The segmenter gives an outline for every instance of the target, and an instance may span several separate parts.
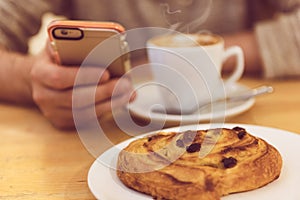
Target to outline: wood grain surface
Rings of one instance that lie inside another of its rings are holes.
[[[0,199],[82,199],[95,199],[89,189],[87,183],[87,176],[89,168],[96,158],[84,146],[76,130],[64,131],[55,129],[41,114],[37,108],[17,106],[1,102],[0,105]],[[272,127],[282,129],[293,132],[300,133],[300,91],[300,80],[268,80],[252,78],[244,78],[239,82],[249,87],[254,87],[267,84],[274,87],[274,92],[257,98],[253,107],[249,110],[237,116],[226,119],[227,123],[236,123],[251,124]],[[113,143],[118,143],[130,137],[129,135],[120,130],[114,120],[113,115],[109,114],[102,118],[100,123],[109,139]],[[140,119],[137,122],[143,126],[144,121]],[[136,130],[128,128],[128,131],[134,133]]]

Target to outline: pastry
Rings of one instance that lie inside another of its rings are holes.
[[[280,174],[282,166],[282,159],[280,153],[271,145],[262,139],[254,136],[247,132],[244,128],[238,127],[230,129],[223,128],[217,129],[177,132],[159,132],[153,135],[133,141],[125,148],[119,154],[117,166],[117,175],[122,182],[128,187],[137,191],[151,195],[154,199],[191,200],[195,199],[208,200],[217,200],[221,197],[233,193],[242,192],[252,190],[264,186],[278,178]]]

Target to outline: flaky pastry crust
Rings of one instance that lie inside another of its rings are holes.
[[[160,132],[154,135],[133,141],[119,154],[117,168],[117,175],[122,182],[128,187],[141,192],[151,195],[156,199],[189,200],[197,199],[206,200],[217,200],[221,197],[233,193],[242,192],[256,189],[265,185],[271,182],[279,177],[282,166],[282,159],[280,153],[271,145],[262,139],[249,134],[245,129],[238,127],[231,129],[220,129],[188,131],[178,133],[174,132]]]

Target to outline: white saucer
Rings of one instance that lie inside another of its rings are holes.
[[[237,115],[242,113],[246,111],[252,107],[256,99],[252,98],[248,99],[248,100],[231,103],[230,102],[226,104],[226,111],[223,106],[219,111],[216,107],[212,113],[210,110],[202,112],[201,113],[197,112],[190,114],[186,115],[174,114],[170,114],[153,111],[155,106],[164,104],[160,101],[159,91],[160,87],[156,85],[145,85],[141,87],[136,86],[137,90],[137,95],[136,99],[132,103],[128,105],[128,109],[133,116],[144,119],[149,120],[152,122],[163,122],[169,124],[186,124],[206,122],[222,119]],[[240,84],[236,84],[231,92],[233,93],[250,89],[245,86]]]

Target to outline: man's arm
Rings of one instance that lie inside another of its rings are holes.
[[[31,93],[30,73],[31,67],[34,61],[33,57],[20,54],[19,53],[9,52],[3,49],[0,49],[0,92],[0,99],[3,100],[17,103],[28,104],[33,104],[33,101]]]
[[[55,126],[59,128],[67,128],[74,127],[73,112],[73,89],[79,70],[83,73],[82,79],[78,83],[77,91],[80,104],[76,105],[77,113],[80,112],[84,120],[88,121],[96,114],[97,118],[101,116],[106,112],[112,110],[112,101],[115,107],[121,106],[129,102],[132,94],[133,89],[131,83],[127,78],[115,79],[110,79],[109,73],[106,70],[93,67],[86,67],[80,70],[79,66],[61,66],[54,63],[49,53],[46,49],[36,56],[29,56],[3,50],[0,50],[0,100],[4,100],[24,104],[36,104],[45,117]],[[100,80],[99,73],[101,74]]]

